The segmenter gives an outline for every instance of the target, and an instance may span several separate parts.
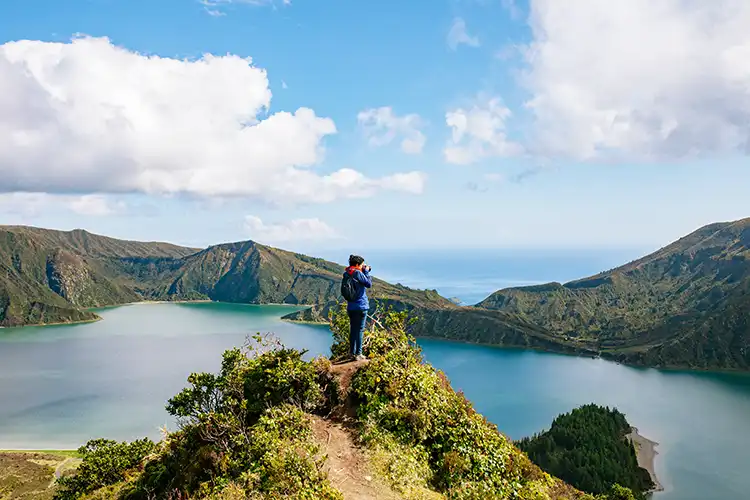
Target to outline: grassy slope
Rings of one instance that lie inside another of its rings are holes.
[[[98,316],[84,308],[141,300],[138,291],[112,269],[111,263],[122,259],[143,258],[171,258],[176,255],[187,255],[195,251],[163,243],[151,243],[129,242],[96,235],[80,230],[66,232],[19,226],[5,226],[0,229],[0,325],[9,326],[96,320]]]
[[[330,262],[262,245],[249,241],[218,245],[202,250],[155,242],[131,242],[92,234],[82,230],[60,231],[7,225],[0,230],[0,325],[8,326],[92,320],[98,317],[84,308],[144,300],[184,300],[205,299],[242,303],[325,304],[337,300],[342,267]],[[377,280],[375,290],[380,297],[408,304],[440,308],[454,305],[434,292],[413,290]]]
[[[624,361],[666,366],[683,366],[703,368],[750,368],[750,330],[747,319],[750,308],[750,219],[714,224],[704,227],[652,254],[618,268],[563,285],[557,283],[499,290],[477,306],[510,314],[544,329],[564,342],[575,340],[591,349]]]
[[[77,452],[71,451],[45,450],[0,450],[0,498],[20,498],[28,500],[52,500],[56,489],[53,481],[57,470],[60,474],[66,473],[77,465],[78,461],[70,459],[77,458]]]

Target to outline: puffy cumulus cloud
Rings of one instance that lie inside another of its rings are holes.
[[[391,107],[381,107],[361,111],[357,116],[358,122],[363,129],[371,145],[376,146],[383,146],[398,138],[402,139],[400,145],[403,152],[410,154],[417,154],[422,152],[427,139],[420,129],[424,124],[418,114],[410,114],[399,117],[393,111]]]
[[[447,36],[447,41],[448,45],[452,50],[456,50],[459,45],[463,44],[472,47],[477,47],[480,45],[480,41],[478,37],[469,35],[467,31],[467,27],[465,22],[462,18],[458,17],[454,19]]]
[[[338,198],[371,195],[380,188],[414,192],[413,183],[394,182],[392,177],[372,179],[347,168],[323,176],[311,169],[324,158],[323,138],[337,131],[332,119],[318,117],[313,110],[304,107],[292,112],[268,113],[271,97],[266,72],[252,65],[250,60],[230,55],[220,57],[209,55],[193,61],[146,56],[113,45],[108,39],[83,37],[64,44],[21,40],[0,45],[0,192],[97,193],[104,194],[137,192],[162,195],[183,194],[202,197],[252,197],[276,203],[327,202]]]
[[[450,163],[465,165],[473,163],[489,157],[518,155],[524,150],[519,144],[509,140],[506,135],[506,121],[512,114],[499,98],[493,97],[486,99],[477,99],[476,103],[469,108],[457,108],[446,113],[446,123],[452,130],[451,138],[443,151],[445,160]]]
[[[336,230],[324,222],[317,218],[294,219],[284,223],[278,223],[266,224],[260,217],[249,215],[245,217],[244,227],[250,238],[258,242],[275,244],[301,240],[314,241],[337,239],[341,237]]]
[[[523,82],[534,97],[527,103],[535,118],[534,146],[543,154],[569,156],[582,159],[614,154],[639,158],[672,158],[750,149],[750,4],[747,0],[630,0],[612,1],[590,0],[532,0],[530,17],[534,40],[526,49],[528,69]]]

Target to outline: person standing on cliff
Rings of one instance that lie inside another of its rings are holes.
[[[341,294],[347,301],[347,311],[350,322],[350,357],[355,360],[366,359],[362,352],[362,343],[366,320],[369,309],[369,300],[365,289],[372,287],[372,281],[370,275],[371,267],[364,264],[364,258],[357,255],[350,255],[349,264],[344,273],[341,286]]]

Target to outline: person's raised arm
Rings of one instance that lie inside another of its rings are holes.
[[[364,268],[363,270],[358,273],[357,272],[358,281],[366,288],[371,288],[372,284],[372,281],[369,272],[370,272],[369,268]]]

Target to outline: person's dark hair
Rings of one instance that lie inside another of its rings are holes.
[[[360,256],[356,255],[350,255],[349,258],[349,265],[352,266],[358,266],[364,263],[364,258]]]

